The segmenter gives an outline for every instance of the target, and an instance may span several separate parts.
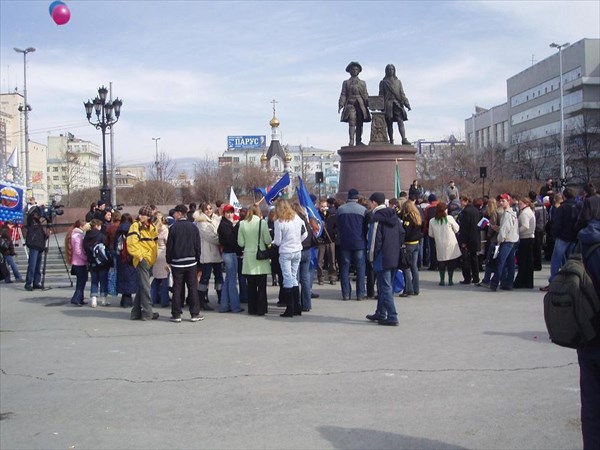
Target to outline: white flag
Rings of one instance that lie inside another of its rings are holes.
[[[7,166],[15,168],[18,168],[19,166],[18,156],[17,147],[15,147],[9,158],[7,162]]]
[[[235,213],[238,213],[241,208],[241,205],[234,191],[233,186],[231,186],[229,202],[235,209]]]

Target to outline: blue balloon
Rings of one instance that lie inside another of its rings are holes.
[[[54,8],[60,5],[65,5],[65,3],[63,1],[57,0],[51,3],[49,7],[49,13],[52,18],[52,15]]]

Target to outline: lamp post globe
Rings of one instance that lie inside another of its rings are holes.
[[[98,96],[84,103],[87,121],[97,129],[101,130],[102,134],[102,154],[103,158],[102,165],[102,185],[100,188],[100,200],[107,204],[111,204],[111,190],[108,186],[106,156],[106,130],[112,128],[118,121],[120,117],[121,109],[123,102],[118,98],[112,101],[107,101],[108,89],[102,85],[98,90]],[[94,113],[96,117],[94,121],[91,119]]]

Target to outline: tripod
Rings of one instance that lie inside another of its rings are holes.
[[[64,265],[67,276],[70,282],[70,287],[73,287],[73,283],[69,269],[67,264],[61,247],[57,237],[53,230],[54,226],[51,221],[46,220],[46,228],[49,234],[53,234],[62,260]],[[42,290],[47,290],[52,288],[46,288],[45,285],[47,258],[49,250],[49,246],[50,238],[46,239],[46,243],[44,251],[44,255],[42,273],[42,277],[41,282]],[[69,286],[60,286],[60,288],[65,288]]]

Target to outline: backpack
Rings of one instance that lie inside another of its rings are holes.
[[[132,256],[129,253],[127,249],[127,234],[120,234],[117,240],[117,244],[116,248],[117,254],[120,258],[122,263],[127,264],[131,264],[133,260]]]
[[[113,267],[113,258],[111,253],[106,247],[104,243],[101,242],[96,244],[92,248],[92,260],[91,265],[94,267]]]
[[[600,337],[600,297],[594,286],[593,281],[586,271],[583,261],[599,248],[600,244],[591,245],[583,258],[578,243],[576,248],[550,283],[548,292],[544,297],[544,317],[549,335],[552,342],[560,346],[571,348],[581,348]]]

